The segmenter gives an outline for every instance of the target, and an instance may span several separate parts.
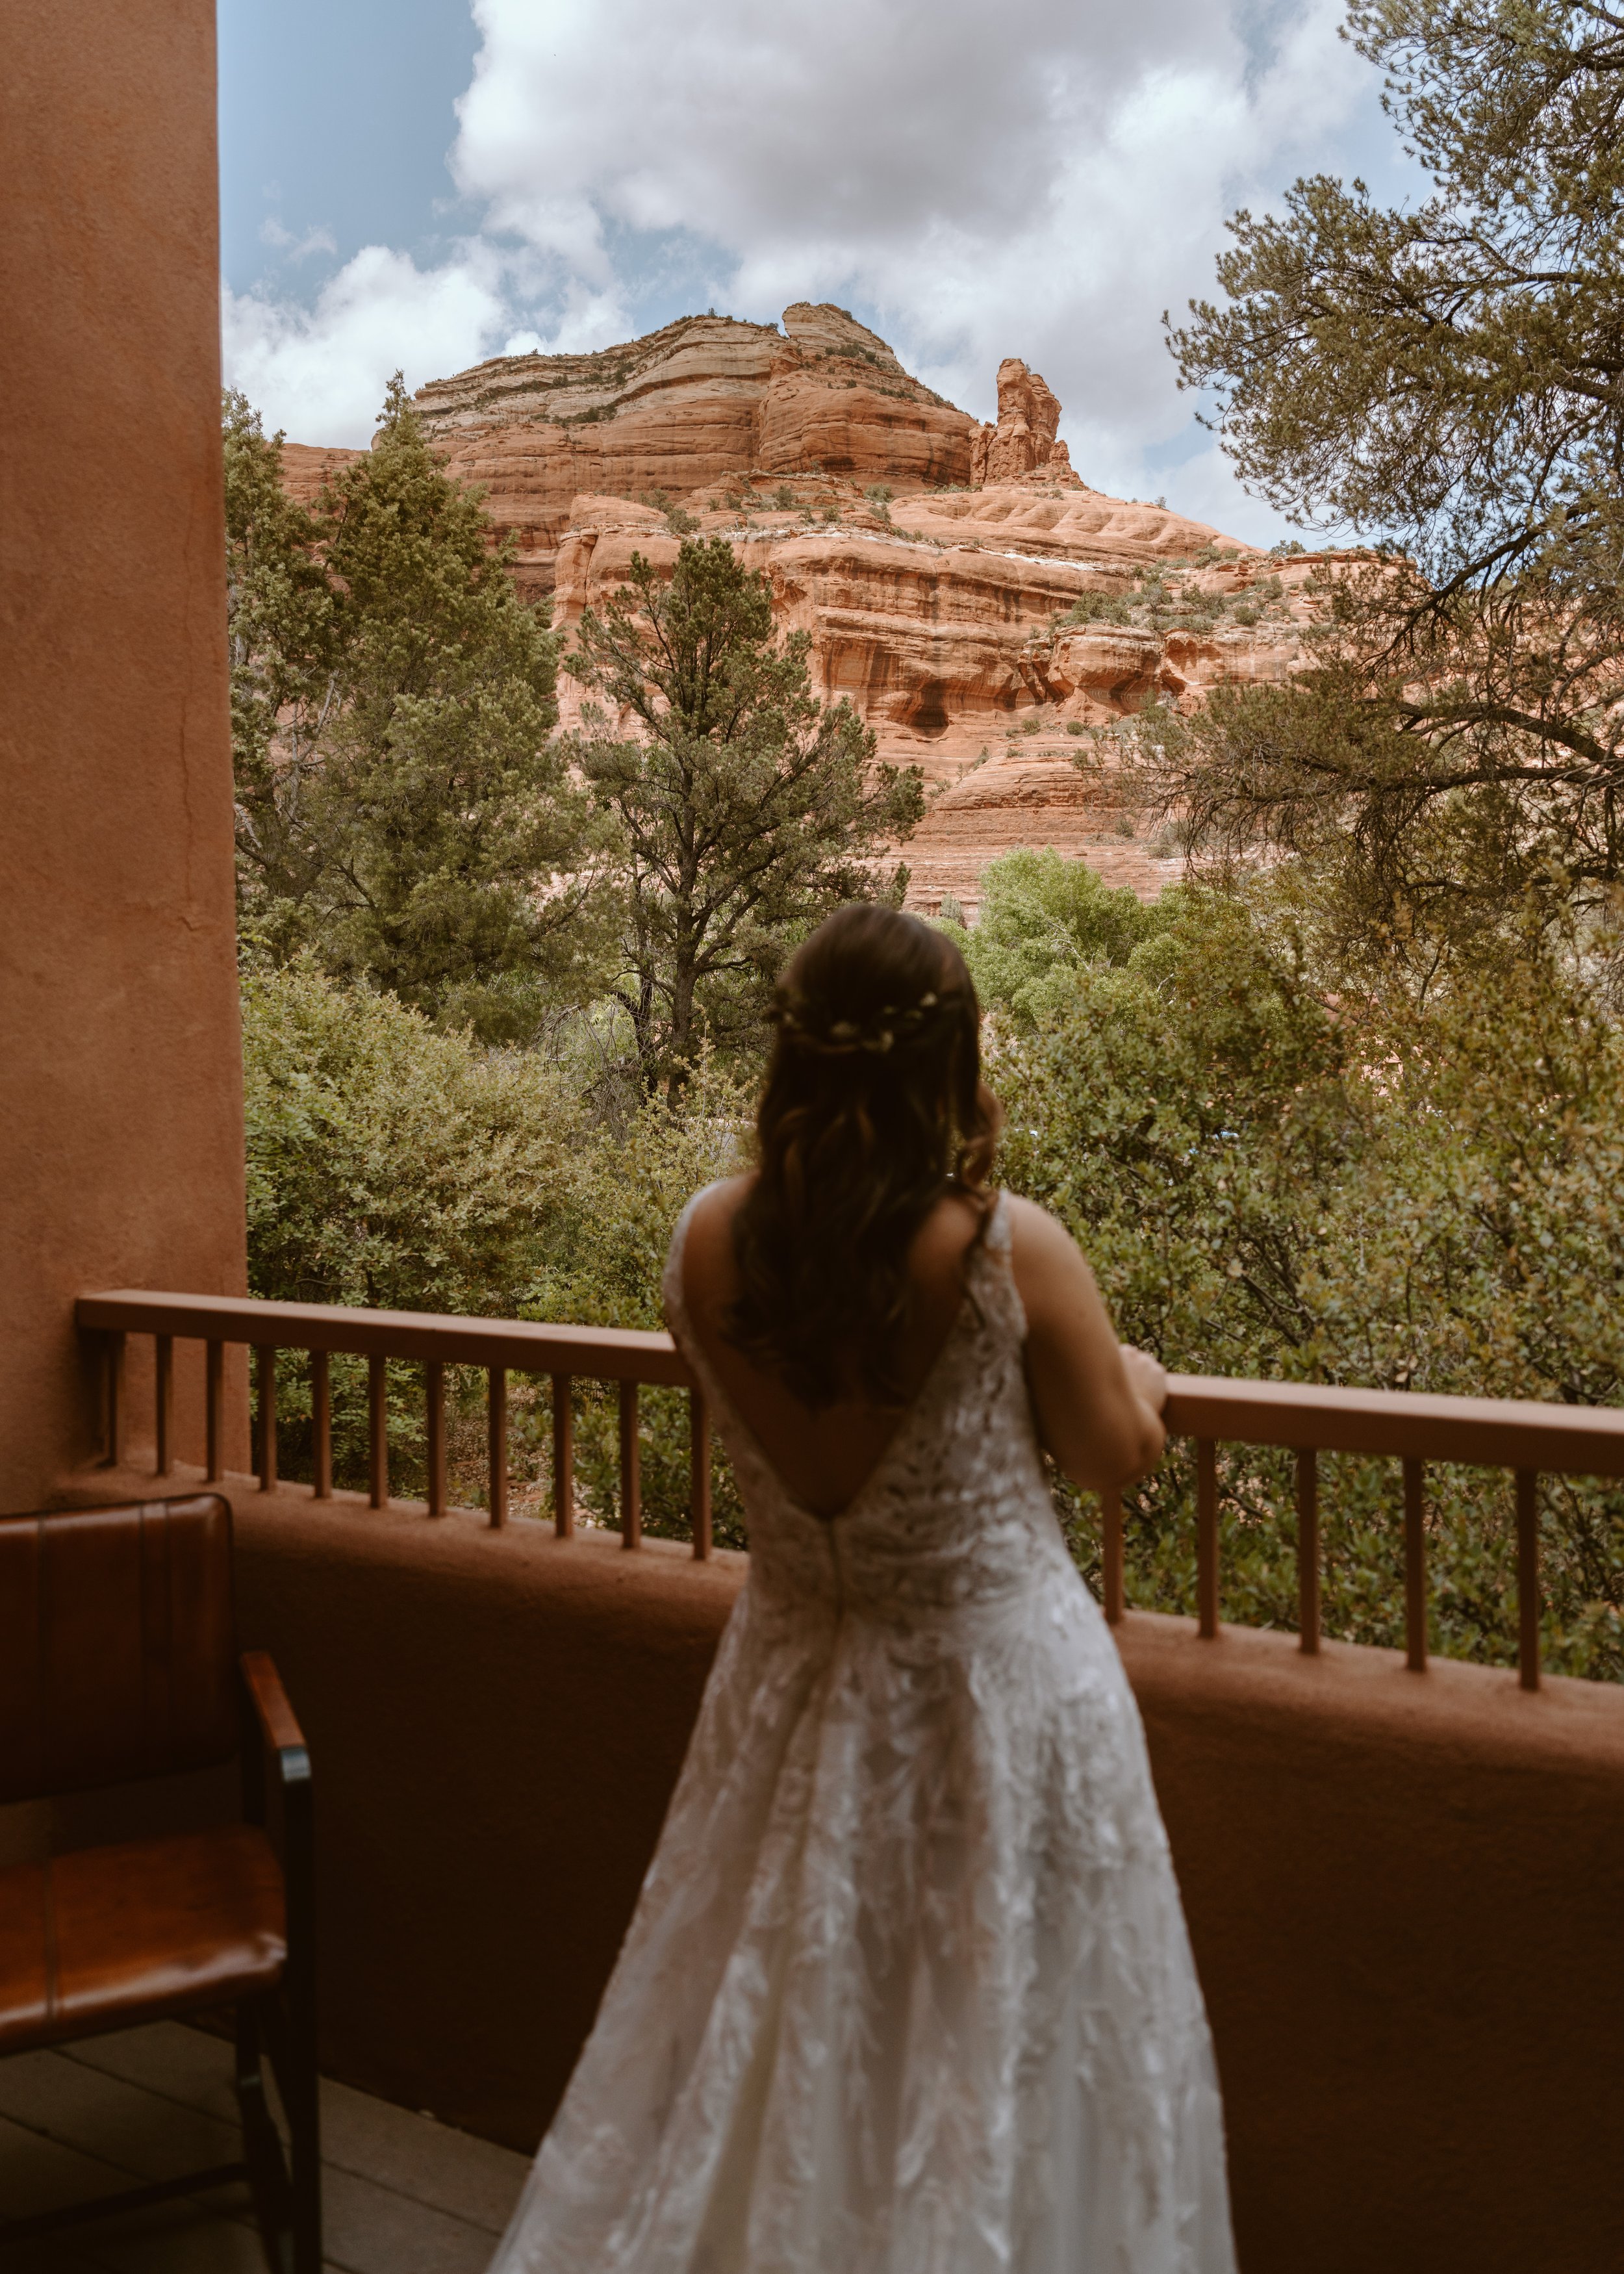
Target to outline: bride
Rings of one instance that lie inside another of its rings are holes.
[[[1209,2036],[1137,1711],[1108,1628],[1064,1548],[1042,1455],[1083,1487],[1111,1487],[1153,1466],[1162,1447],[1161,1368],[1116,1341],[1086,1262],[1054,1218],[989,1185],[998,1108],[979,1078],[978,1010],[966,966],[946,937],[888,907],[843,908],[795,953],[778,988],[755,1171],[697,1193],[675,1229],[663,1287],[671,1329],[710,1397],[737,1476],[751,1537],[750,1572],[725,1635],[659,1843],[600,2011],[491,2274],[1233,2274],[1220,2103]]]

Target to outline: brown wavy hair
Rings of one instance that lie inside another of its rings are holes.
[[[757,1118],[758,1173],[733,1224],[741,1291],[726,1320],[729,1341],[816,1411],[856,1390],[882,1406],[903,1403],[899,1340],[909,1310],[908,1253],[917,1231],[944,1192],[960,1188],[980,1207],[981,1238],[993,1202],[987,1181],[997,1132],[997,1106],[980,1080],[979,1005],[963,956],[945,935],[893,908],[862,902],[840,908],[796,951],[779,980],[771,1014],[777,1033]]]

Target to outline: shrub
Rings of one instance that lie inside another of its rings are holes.
[[[1177,1369],[1613,1404],[1624,1387],[1624,1243],[1615,1198],[1624,1178],[1624,1041],[1575,982],[1534,956],[1462,979],[1439,1001],[1326,999],[1282,886],[1246,901],[1187,889],[1124,959],[1076,960],[1051,990],[1019,975],[1039,935],[1029,917],[1000,983],[977,928],[971,951],[1018,1014],[1002,1024],[993,1079],[1010,1111],[1004,1175],[1067,1221],[1090,1255],[1120,1330]],[[1515,1541],[1508,1479],[1438,1465],[1427,1471],[1434,1647],[1457,1655],[1507,1661],[1515,1654]],[[1624,1493],[1590,1480],[1547,1480],[1542,1513],[1546,1662],[1567,1673],[1624,1676]],[[1402,1641],[1402,1540],[1396,1465],[1340,1457],[1321,1461],[1327,1632],[1391,1646]],[[1222,1455],[1224,1600],[1229,1616],[1290,1628],[1297,1619],[1290,1457],[1237,1447]],[[1149,1608],[1193,1607],[1193,1463],[1178,1444],[1155,1476],[1128,1496],[1130,1598]],[[1088,1563],[1095,1537],[1079,1496],[1063,1490],[1078,1553]]]
[[[752,1103],[748,1088],[701,1064],[677,1112],[645,1101],[623,1124],[592,1119],[568,1064],[532,1052],[490,1052],[380,993],[341,988],[305,963],[244,977],[250,1291],[266,1298],[648,1328],[663,1324],[658,1278],[680,1209],[696,1187],[736,1167]],[[655,1534],[688,1536],[688,1413],[684,1393],[645,1391],[642,1419],[645,1526]],[[589,1520],[614,1522],[618,1491],[618,1419],[613,1388],[584,1381],[575,1384],[578,1491]],[[551,1465],[551,1413],[545,1382],[515,1374],[509,1382],[509,1453],[519,1506],[543,1507]],[[475,1506],[485,1499],[484,1372],[452,1367],[447,1376],[448,1471],[454,1499]],[[335,1476],[342,1488],[363,1487],[368,1472],[365,1362],[335,1358],[332,1363]],[[425,1484],[422,1369],[389,1364],[391,1489],[419,1495]],[[310,1385],[302,1363],[290,1352],[279,1370],[278,1466],[289,1477],[311,1472]],[[717,1537],[741,1545],[736,1490],[719,1456],[713,1486]]]
[[[1176,892],[1144,906],[1128,888],[1109,889],[1086,862],[1066,859],[1051,848],[1014,852],[990,864],[981,874],[980,914],[974,930],[959,937],[982,1003],[1004,1028],[1028,1029],[1067,1009],[1076,993],[1079,972],[1090,964],[1122,967],[1139,945],[1165,930],[1177,920],[1182,896]]]

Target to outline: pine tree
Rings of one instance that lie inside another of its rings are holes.
[[[398,374],[391,383],[372,451],[345,470],[309,516],[278,501],[281,436],[267,441],[241,398],[227,403],[227,441],[234,650],[240,649],[239,842],[244,909],[278,960],[305,945],[333,975],[387,990],[447,1026],[468,1026],[485,1042],[528,1039],[555,1005],[589,989],[603,934],[595,891],[606,833],[554,748],[556,645],[544,610],[522,604],[513,589],[510,545],[494,545],[478,497],[459,489],[435,463]]]
[[[590,718],[574,750],[603,810],[620,823],[627,859],[624,978],[616,992],[630,1016],[643,1080],[677,1087],[704,1038],[731,1047],[756,1028],[766,987],[792,943],[841,901],[884,894],[900,900],[907,870],[882,871],[883,851],[910,835],[924,808],[920,770],[876,765],[874,737],[846,702],[823,706],[810,695],[807,633],[775,639],[769,583],[720,539],[683,542],[670,581],[635,553],[628,580],[601,611],[585,610],[568,668],[611,706]],[[631,734],[612,732],[610,718],[631,720]]]
[[[1228,305],[1197,304],[1172,342],[1185,384],[1214,392],[1219,428],[1244,481],[1301,523],[1347,529],[1378,549],[1365,567],[1321,576],[1312,669],[1290,688],[1225,692],[1187,735],[1163,745],[1163,799],[1187,815],[1199,841],[1235,848],[1261,838],[1341,869],[1357,900],[1395,934],[1417,923],[1490,927],[1531,891],[1560,907],[1608,906],[1624,881],[1624,21],[1596,0],[1379,0],[1350,11],[1355,44],[1387,73],[1386,106],[1436,189],[1402,209],[1382,210],[1358,180],[1299,179],[1278,215],[1237,214],[1219,273]]]

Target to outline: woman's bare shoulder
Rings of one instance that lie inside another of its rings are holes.
[[[684,1253],[684,1277],[696,1284],[732,1268],[732,1223],[754,1180],[753,1172],[722,1180],[708,1187],[698,1196],[690,1216]]]
[[[1072,1234],[1058,1218],[1035,1202],[1012,1194],[1004,1196],[1011,1230],[1011,1267],[1032,1328],[1038,1332],[1053,1311],[1070,1312],[1078,1302],[1096,1299],[1093,1273]]]
[[[1082,1261],[1081,1252],[1070,1231],[1058,1218],[1035,1201],[1006,1191],[1002,1196],[1011,1227],[1012,1255],[1018,1264],[1025,1260],[1053,1261]]]

